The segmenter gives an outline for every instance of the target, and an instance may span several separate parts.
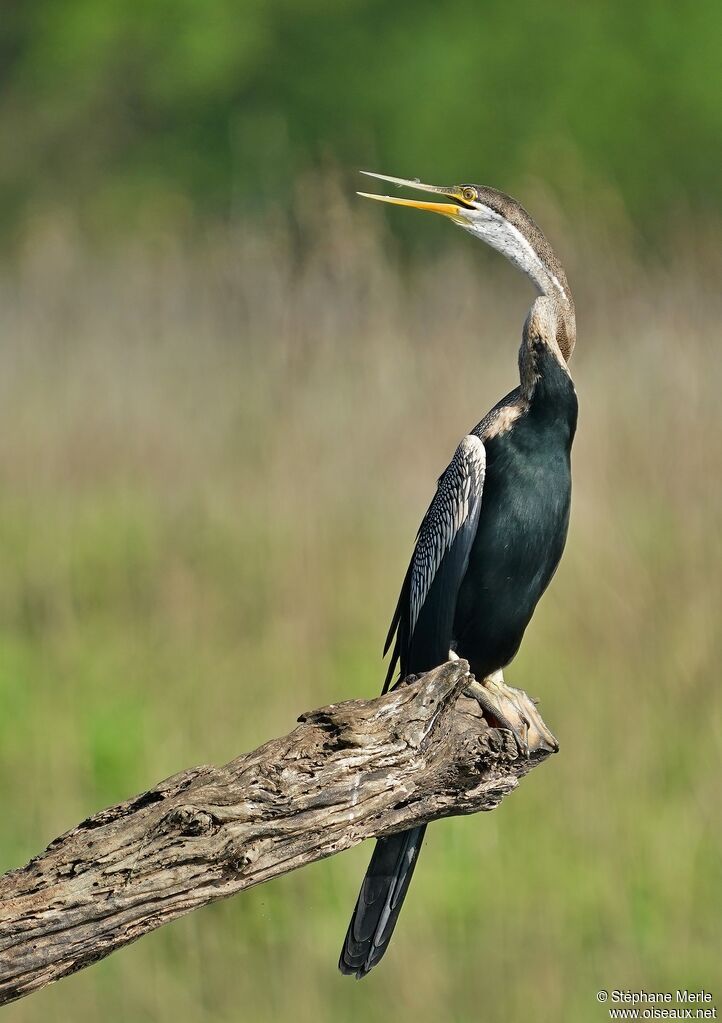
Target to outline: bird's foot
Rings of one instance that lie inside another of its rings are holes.
[[[487,721],[491,727],[509,731],[515,739],[519,753],[523,757],[529,757],[528,732],[528,724],[525,716],[517,712],[516,706],[512,705],[512,712],[509,714],[509,699],[499,699],[498,685],[486,686],[492,679],[486,679],[480,682],[473,678],[466,690],[467,694],[477,700]]]
[[[557,752],[559,748],[558,742],[543,721],[530,697],[521,690],[507,685],[504,681],[502,672],[498,671],[479,682],[473,678],[466,690],[468,695],[477,700],[486,718],[492,726],[510,731],[516,741],[521,757],[527,757],[536,752]]]

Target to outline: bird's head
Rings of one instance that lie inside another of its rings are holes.
[[[552,299],[559,308],[559,343],[565,360],[571,355],[575,339],[574,306],[565,271],[543,233],[521,204],[511,197],[490,187],[470,184],[439,186],[424,184],[417,180],[405,179],[363,171],[366,175],[387,182],[444,197],[445,201],[418,200],[363,192],[357,194],[382,202],[438,213],[448,218],[502,254],[533,281],[540,294]]]

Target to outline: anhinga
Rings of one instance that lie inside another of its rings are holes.
[[[516,200],[489,187],[470,185],[439,187],[373,173],[381,180],[444,196],[449,202],[421,201],[364,193],[367,198],[442,214],[501,253],[530,278],[539,293],[525,320],[519,356],[520,384],[498,403],[460,443],[450,464],[438,481],[436,493],[422,522],[383,652],[393,649],[384,692],[399,664],[401,678],[430,670],[455,655],[467,659],[476,680],[501,679],[501,671],[517,653],[526,628],[559,563],[567,535],[571,495],[570,452],[577,422],[577,397],[567,366],[576,338],[574,304],[564,270],[539,227]],[[390,940],[419,854],[425,827],[378,840],[347,933],[339,964],[341,972],[363,978],[381,958]]]

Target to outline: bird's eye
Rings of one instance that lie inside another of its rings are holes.
[[[462,197],[464,201],[469,202],[473,202],[476,198],[476,190],[470,187],[466,187],[462,189]]]

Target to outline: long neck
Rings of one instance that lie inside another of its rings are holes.
[[[565,360],[569,359],[575,344],[576,332],[574,303],[564,268],[543,232],[521,204],[509,196],[489,188],[481,188],[475,213],[464,218],[463,226],[502,254],[531,280],[542,299],[554,305],[555,335],[558,346]]]
[[[480,216],[468,219],[463,225],[466,230],[479,237],[503,255],[532,281],[540,297],[537,302],[542,301],[554,310],[554,336],[565,361],[571,356],[576,339],[575,307],[565,271],[548,241],[536,224],[521,206],[513,200],[504,197],[507,203],[503,211],[485,207]],[[530,317],[536,306],[535,302],[530,313]]]
[[[574,302],[565,271],[545,237],[534,224],[536,238],[525,239],[528,247],[523,260],[511,259],[531,280],[544,302],[541,306],[537,306],[538,299],[532,306],[527,320],[528,324],[541,320],[545,321],[548,330],[553,330],[554,338],[565,361],[569,360],[576,342],[576,326]]]
[[[530,279],[539,293],[527,316],[520,353],[521,392],[528,396],[533,388],[542,364],[535,356],[535,348],[544,344],[567,373],[566,365],[573,351],[576,339],[575,307],[565,271],[543,232],[523,207],[512,197],[488,187],[478,187],[473,208],[456,217],[458,223],[504,256]]]

